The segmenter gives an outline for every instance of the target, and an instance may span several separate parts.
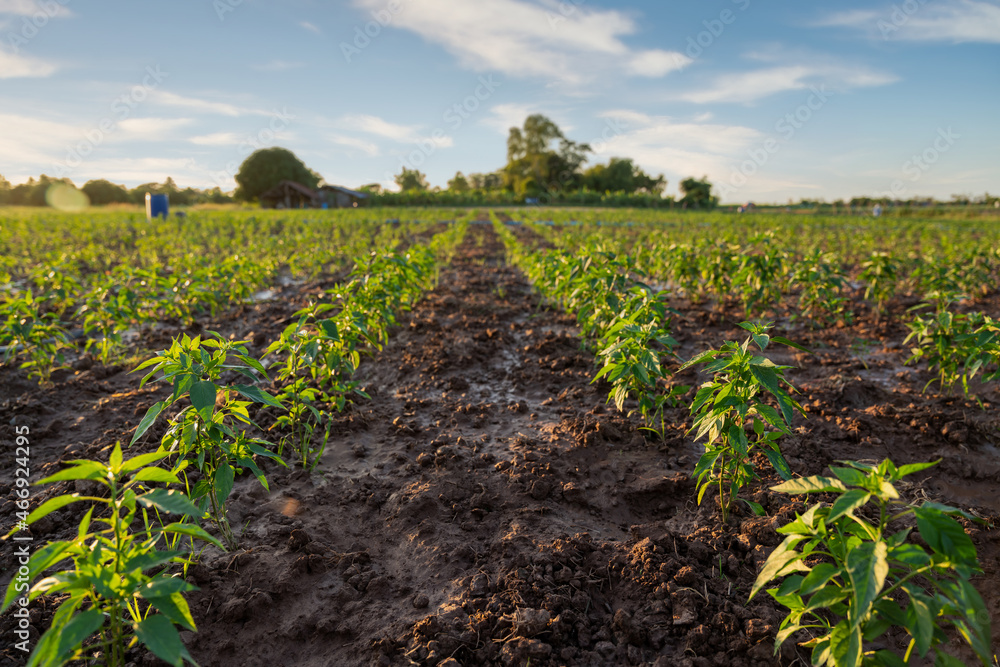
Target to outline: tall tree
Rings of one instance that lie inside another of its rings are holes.
[[[279,147],[256,150],[244,161],[235,177],[238,186],[235,192],[236,199],[243,201],[255,201],[265,192],[286,180],[293,181],[310,188],[316,188],[322,179],[319,175],[306,167],[304,163],[289,150]]]
[[[124,186],[115,184],[103,179],[96,179],[87,182],[81,189],[87,195],[93,205],[101,205],[117,203],[128,203],[131,199],[128,191]]]
[[[553,121],[540,114],[534,114],[526,119],[522,128],[511,127],[508,138],[508,161],[504,171],[506,187],[521,196],[537,196],[543,193],[553,193],[578,188],[580,178],[579,169],[587,160],[586,154],[592,150],[589,145],[569,140]]]
[[[461,171],[455,173],[455,176],[447,182],[448,190],[455,193],[464,193],[470,191],[470,185],[468,181]]]
[[[424,174],[416,169],[409,169],[404,166],[400,174],[397,175],[393,178],[402,191],[425,191],[429,189],[429,184]]]
[[[648,175],[630,159],[612,157],[607,165],[599,164],[592,167],[583,173],[583,186],[598,192],[613,192],[661,194],[666,186],[666,180],[662,174],[655,178]]]
[[[703,209],[712,208],[717,204],[718,198],[711,195],[711,185],[705,176],[700,180],[690,177],[680,182],[680,188],[683,196],[680,202],[684,207],[689,208]]]

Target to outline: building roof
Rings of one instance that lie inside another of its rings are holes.
[[[352,190],[345,187],[327,184],[318,188],[322,191],[334,191],[349,195],[350,196],[363,199],[369,197],[368,193]]]

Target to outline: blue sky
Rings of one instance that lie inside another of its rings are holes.
[[[233,173],[255,147],[287,146],[329,182],[351,186],[390,181],[403,165],[424,171],[433,185],[443,186],[455,172],[488,172],[504,165],[506,132],[532,112],[554,119],[570,138],[593,145],[592,163],[629,156],[649,172],[666,174],[669,194],[685,176],[708,176],[725,202],[882,195],[947,197],[1000,191],[1000,0],[921,0],[825,3],[784,0],[711,0],[696,2],[572,0],[183,0],[169,1],[0,0],[0,173],[15,184],[42,173],[69,177],[78,184],[100,176],[131,186],[172,176],[180,185],[234,187]]]

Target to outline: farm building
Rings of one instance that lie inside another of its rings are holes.
[[[361,206],[365,204],[368,198],[368,194],[333,185],[323,185],[317,191],[294,181],[286,180],[260,195],[260,201],[263,208],[348,208]]]

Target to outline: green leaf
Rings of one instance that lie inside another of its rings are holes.
[[[196,626],[188,605],[180,591],[168,596],[146,596],[150,603],[173,623],[192,631],[196,631]]]
[[[761,504],[755,502],[747,499],[741,499],[749,506],[754,514],[759,517],[766,516],[766,512]]]
[[[266,392],[256,386],[244,385],[234,385],[232,388],[245,397],[256,403],[260,403],[279,408],[284,408],[283,404]]]
[[[58,636],[58,656],[56,664],[62,664],[82,642],[92,635],[104,625],[105,618],[104,614],[96,610],[91,609],[77,614],[63,626]]]
[[[832,564],[826,563],[820,563],[813,567],[812,571],[805,577],[798,593],[803,596],[809,595],[815,592],[827,584],[831,579],[839,574],[840,570]]]
[[[764,447],[763,452],[781,478],[786,481],[792,479],[792,472],[788,464],[780,452],[768,447]]]
[[[161,468],[153,467],[149,467],[139,470],[131,479],[132,482],[142,482],[147,481],[179,484],[180,480],[175,473]]]
[[[176,629],[169,619],[165,616],[157,614],[149,616],[134,627],[136,637],[155,655],[174,667],[183,667],[183,662],[185,658],[193,663],[187,650],[184,646]]]
[[[204,515],[187,497],[184,493],[176,490],[155,489],[137,498],[138,502],[146,507],[154,507],[162,511],[189,516],[195,518],[200,518]]]
[[[935,553],[943,555],[960,564],[975,566],[977,560],[975,547],[965,531],[957,521],[936,509],[923,506],[914,510],[920,535],[927,543]]]
[[[772,336],[771,339],[772,342],[779,343],[808,353],[813,355],[813,352],[807,348],[784,337]]]
[[[940,463],[941,459],[938,459],[937,461],[922,463],[907,464],[899,467],[897,474],[899,478],[927,469]]]
[[[805,478],[798,478],[787,481],[779,485],[771,487],[772,491],[792,494],[847,491],[846,487],[839,479],[820,476],[812,476]]]
[[[84,500],[100,500],[75,493],[68,495],[58,496],[47,501],[30,513],[25,521],[29,524],[33,523],[53,512],[73,503]]]
[[[863,487],[867,480],[867,476],[859,470],[852,468],[847,468],[830,466],[830,469],[836,477],[848,485]]]
[[[197,412],[203,421],[207,422],[211,420],[214,410],[217,393],[216,385],[209,381],[200,381],[193,384],[189,391],[191,402]]]
[[[130,446],[145,434],[155,421],[164,408],[166,403],[162,401],[153,404],[149,409],[137,428],[130,442]]]
[[[155,452],[136,456],[128,460],[123,463],[120,472],[123,473],[128,473],[132,471],[146,466],[169,456],[168,452]]]
[[[834,628],[830,635],[830,649],[834,664],[838,667],[857,667],[861,665],[862,655],[862,641],[860,628],[850,625],[845,621],[841,621]]]
[[[797,571],[808,571],[809,568],[801,564],[802,554],[795,551],[794,547],[807,538],[800,535],[789,535],[770,555],[757,577],[749,597],[751,599],[768,583],[783,573],[788,574]]]
[[[915,649],[920,657],[925,657],[930,648],[934,633],[934,616],[925,596],[919,594],[907,587],[907,591],[910,595],[910,604],[907,609],[907,628],[915,641]]]
[[[225,547],[216,539],[199,526],[192,524],[176,523],[172,523],[161,528],[158,532],[166,533],[170,533],[187,535],[215,545],[225,550]]]
[[[851,489],[842,494],[834,503],[827,518],[827,522],[831,524],[840,517],[867,503],[872,495],[863,489]]]
[[[851,607],[850,626],[852,631],[857,629],[868,613],[871,606],[883,588],[889,569],[887,558],[887,544],[880,542],[867,542],[850,551],[847,556],[846,573],[850,580],[853,590],[853,603]]]
[[[235,471],[228,461],[223,461],[215,472],[214,483],[216,499],[219,507],[224,507],[234,485]]]
[[[74,467],[65,469],[54,474],[35,483],[35,485],[43,485],[59,481],[76,480],[107,480],[109,473],[108,467],[101,463],[96,461],[69,461]]]
[[[116,442],[116,443],[109,458],[109,467],[113,475],[117,475],[120,470],[123,458],[121,449],[120,442]]]

